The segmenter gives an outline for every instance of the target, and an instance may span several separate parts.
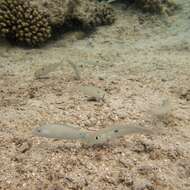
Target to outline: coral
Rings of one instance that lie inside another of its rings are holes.
[[[173,12],[177,7],[177,6],[174,0],[122,0],[128,3],[132,3],[133,4],[140,9],[141,9],[145,12],[155,13],[162,14],[167,14],[169,15],[173,13]],[[97,0],[101,2],[103,1],[107,1],[105,2],[111,3],[116,1],[118,0]]]
[[[30,45],[34,45],[43,43],[44,42],[51,37],[51,28],[48,22],[47,16],[44,12],[40,11],[34,6],[33,6],[28,2],[30,1],[20,0],[4,0],[0,2],[0,35],[6,37],[10,38],[15,41]]]
[[[114,15],[113,10],[108,4],[98,3],[95,1],[83,1],[83,2],[80,0],[81,2],[75,9],[73,13],[73,18],[77,19],[82,24],[84,28],[91,28],[97,26],[113,23],[115,19]]]
[[[106,4],[99,3],[95,0],[30,0],[2,0],[0,3],[0,36],[2,36],[10,38],[17,42],[21,42],[32,46],[41,44],[50,38],[52,33],[52,29],[56,28],[61,26],[63,30],[68,27],[79,27],[83,29],[87,29],[106,24],[111,24],[114,20],[114,16],[112,8]]]
[[[60,26],[65,25],[73,27],[77,25],[80,27],[85,29],[90,28],[101,25],[109,24],[113,23],[115,18],[114,17],[113,9],[107,4],[99,3],[95,0],[43,0],[45,1],[39,0],[33,0],[33,3],[37,5],[40,9],[47,12],[50,16],[49,21],[52,26]]]
[[[49,19],[48,20],[51,26],[55,27],[64,25],[67,19],[71,17],[73,12],[73,10],[76,5],[74,2],[77,0],[32,0],[31,2],[34,6],[38,7],[39,10],[45,12],[49,15]]]
[[[175,2],[172,0],[134,0],[136,6],[140,8],[144,11],[147,12],[163,14],[171,14],[176,8],[177,7]]]

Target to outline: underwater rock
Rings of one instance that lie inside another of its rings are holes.
[[[19,42],[33,46],[33,45],[40,44],[46,41],[50,38],[51,34],[51,28],[48,21],[47,16],[46,14],[30,4],[29,1],[19,0],[4,0],[0,2],[0,36],[3,36],[13,40],[17,42]]]

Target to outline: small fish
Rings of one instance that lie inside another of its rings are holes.
[[[47,78],[47,75],[51,72],[55,71],[62,63],[62,61],[57,63],[47,65],[42,67],[36,71],[35,71],[34,75],[36,79],[40,79]]]
[[[111,3],[117,1],[115,0],[108,0],[107,3]]]
[[[118,124],[120,125],[115,125],[111,127],[106,127],[108,128],[101,129],[98,131],[87,136],[86,139],[86,143],[89,145],[101,144],[107,142],[108,140],[112,140],[116,138],[122,137],[123,136],[137,133],[138,134],[150,134],[153,132],[149,129],[146,129],[137,124]]]
[[[164,99],[161,103],[161,105],[155,109],[154,114],[159,116],[166,115],[171,112],[172,108],[171,101],[170,103],[169,99]]]
[[[88,101],[98,101],[98,102],[100,101],[104,101],[104,98],[106,94],[106,92],[102,90],[101,89],[91,85],[87,86],[83,86],[79,89],[84,93],[84,95],[88,97]]]
[[[142,127],[141,127],[137,124],[130,124],[116,125],[102,129],[96,132],[91,132],[82,130],[78,127],[74,126],[70,124],[65,124],[61,125],[55,124],[47,124],[34,129],[33,132],[34,135],[42,137],[59,139],[72,140],[80,140],[84,143],[90,146],[98,144],[102,144],[108,141],[108,140],[112,140],[123,136],[137,133],[138,134],[151,134],[153,131],[150,129],[146,129]]]
[[[72,61],[68,61],[69,64],[72,68],[75,74],[75,78],[76,80],[80,80],[81,79],[80,72],[78,68]]]
[[[153,118],[153,120],[157,120],[161,121],[165,119],[167,119],[167,118],[171,113],[173,108],[171,103],[169,99],[163,99],[160,103],[159,105],[150,106],[152,107],[149,110],[149,112]]]
[[[84,140],[82,139],[86,138],[87,134],[86,132],[81,130],[81,129],[70,124],[64,124],[60,125],[56,124],[45,124],[33,130],[33,134],[37,136],[49,138],[61,139],[74,140]]]

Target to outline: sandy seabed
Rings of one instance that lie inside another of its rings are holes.
[[[19,189],[30,190],[63,190],[67,189],[104,190],[118,189],[125,190],[190,190],[190,184],[190,2],[186,0],[181,1],[182,9],[177,11],[175,15],[165,18],[144,15],[138,11],[127,9],[122,5],[116,5],[117,21],[111,26],[100,27],[94,33],[87,37],[81,32],[77,31],[66,34],[60,39],[52,42],[40,49],[26,49],[13,46],[1,40],[0,51],[0,189],[13,190]],[[31,130],[43,123],[62,123],[66,122],[76,124],[85,129],[98,129],[120,122],[125,123],[138,122],[147,127],[158,127],[162,129],[159,133],[147,135],[131,135],[109,142],[103,146],[91,147],[82,146],[80,142],[58,141],[33,136]],[[79,90],[80,85],[91,84],[106,91],[105,103],[89,102]],[[49,74],[49,78],[36,80],[33,73],[44,65],[61,62],[62,66]],[[167,116],[154,118],[158,110],[163,109],[159,105],[165,99],[169,100],[171,108]],[[80,81],[74,80],[74,74],[67,61],[72,60],[80,69],[82,78]]]

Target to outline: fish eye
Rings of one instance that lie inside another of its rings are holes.
[[[41,131],[41,129],[37,129],[37,132],[40,133]]]
[[[96,140],[98,140],[98,136],[96,136]]]
[[[120,131],[117,129],[113,131],[116,133],[118,133]]]

